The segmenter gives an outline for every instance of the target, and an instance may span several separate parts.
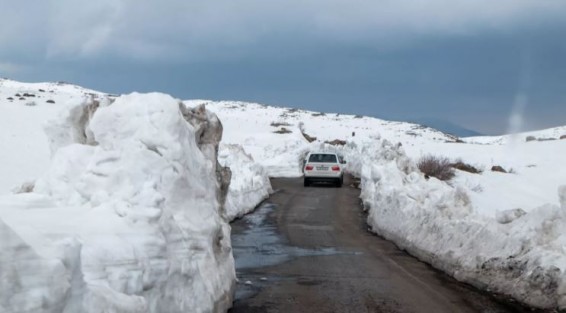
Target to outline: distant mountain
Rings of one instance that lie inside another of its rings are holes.
[[[468,129],[449,121],[436,118],[420,118],[418,119],[414,119],[409,122],[411,122],[430,127],[446,133],[461,137],[483,136],[485,135],[474,130]]]

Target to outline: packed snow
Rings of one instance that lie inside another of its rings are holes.
[[[225,209],[228,220],[232,220],[250,212],[256,208],[263,200],[267,199],[272,191],[270,180],[265,169],[260,164],[256,163],[253,159],[240,145],[232,144],[221,144],[218,158],[221,165],[229,167],[232,173],[232,177],[226,201]]]
[[[154,93],[121,96],[113,102],[109,99],[98,101],[93,97],[69,103],[64,113],[48,125],[47,130],[54,154],[51,164],[35,183],[33,192],[0,196],[0,312],[222,312],[231,306],[235,277],[234,262],[231,249],[229,224],[225,218],[223,190],[227,190],[229,173],[217,163],[216,153],[223,129],[217,118],[202,107],[187,109],[176,100],[166,95]]]

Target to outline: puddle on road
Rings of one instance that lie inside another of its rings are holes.
[[[333,255],[338,253],[336,249],[332,248],[316,249],[306,249],[287,245],[281,236],[276,232],[276,226],[268,221],[268,216],[276,207],[270,203],[265,203],[253,213],[243,217],[239,223],[245,223],[247,227],[243,232],[232,234],[232,244],[235,260],[237,270],[262,267],[276,265],[298,257],[305,256]]]
[[[269,216],[277,207],[270,203],[264,203],[254,212],[245,216],[241,219],[235,222],[238,226],[233,225],[232,244],[238,282],[235,299],[243,299],[251,296],[260,290],[264,286],[269,283],[283,279],[279,277],[261,275],[254,273],[253,269],[281,264],[299,257],[310,256],[318,256],[342,254],[351,254],[347,252],[341,252],[333,248],[309,249],[290,246],[285,240],[277,231],[276,226],[270,221]]]

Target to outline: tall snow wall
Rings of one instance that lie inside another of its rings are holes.
[[[457,185],[452,186],[433,177],[427,180],[411,159],[406,156],[400,144],[394,145],[385,140],[372,140],[361,144],[348,143],[343,151],[348,161],[348,170],[361,178],[361,197],[368,212],[368,223],[374,232],[392,241],[411,254],[460,280],[474,285],[478,288],[510,296],[525,304],[539,308],[565,310],[566,306],[566,234],[566,186],[559,187],[560,206],[548,204],[539,207],[515,219],[503,221],[477,213],[468,195],[469,190]]]
[[[224,206],[231,171],[220,166],[217,160],[219,142],[222,136],[222,125],[217,118],[203,107],[188,109],[169,96],[157,93],[147,94],[134,94],[118,97],[115,101],[90,99],[70,104],[64,114],[46,127],[53,153],[52,162],[46,174],[36,182],[33,193],[0,197],[0,312],[224,312],[231,306],[235,282],[235,272],[230,239],[230,228],[225,217]]]

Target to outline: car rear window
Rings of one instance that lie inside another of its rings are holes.
[[[336,155],[332,154],[311,154],[309,158],[308,162],[321,163],[337,163],[337,160]]]

